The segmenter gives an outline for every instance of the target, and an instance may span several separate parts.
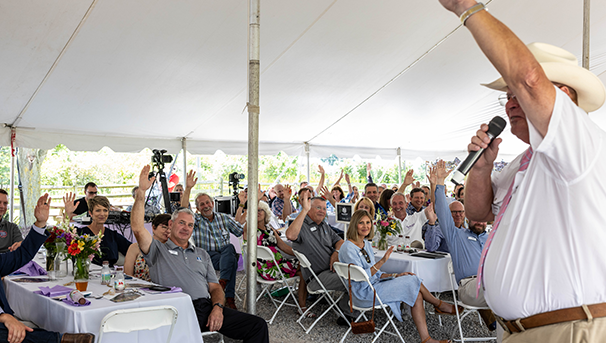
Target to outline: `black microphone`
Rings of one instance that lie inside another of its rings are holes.
[[[485,149],[481,148],[479,151],[470,152],[466,159],[464,160],[454,172],[451,181],[456,184],[462,184],[465,177],[473,166],[483,153]],[[495,116],[488,124],[489,128],[487,134],[490,139],[489,146],[497,136],[503,131],[506,126],[506,122],[503,118],[499,116]]]

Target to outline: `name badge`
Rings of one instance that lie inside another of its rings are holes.
[[[178,252],[173,250],[168,250],[169,253],[173,255],[178,256]]]
[[[477,241],[477,239],[473,237],[468,236],[468,238],[467,236],[468,240]]]
[[[309,231],[313,232],[317,230],[317,228],[315,227],[313,227],[309,229],[311,230]]]

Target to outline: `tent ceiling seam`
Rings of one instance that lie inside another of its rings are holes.
[[[27,111],[30,105],[33,101],[56,67],[68,48],[79,32],[84,23],[92,11],[98,0],[93,0],[91,4],[87,10],[72,34],[49,69],[48,71],[29,99],[19,114],[15,119],[11,125],[14,127],[18,125],[26,111]]]
[[[420,56],[403,70],[396,75],[386,83],[378,88],[378,89],[363,100],[330,125],[307,141],[308,142],[312,141],[322,134],[327,131],[353,112],[373,97],[392,83],[401,76],[411,69],[440,45],[449,38],[464,25],[460,24],[456,27],[449,33],[441,39],[429,49]],[[487,6],[493,0],[488,0],[485,5]]]

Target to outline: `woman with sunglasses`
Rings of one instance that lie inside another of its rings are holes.
[[[376,263],[370,240],[374,237],[373,223],[371,216],[366,210],[356,210],[353,215],[346,235],[348,240],[341,246],[339,253],[339,261],[345,263],[352,263],[363,268],[369,276],[370,280],[378,295],[385,304],[389,305],[398,320],[402,321],[400,306],[402,302],[412,307],[412,317],[423,343],[444,343],[449,341],[438,341],[431,338],[428,332],[423,304],[424,300],[434,305],[436,312],[442,314],[454,314],[455,310],[453,305],[437,299],[426,289],[419,278],[412,273],[407,272],[395,274],[388,274],[380,271],[381,266],[388,260],[393,250],[393,246],[388,249],[382,259]],[[358,306],[371,307],[374,294],[368,283],[352,281],[352,299]]]

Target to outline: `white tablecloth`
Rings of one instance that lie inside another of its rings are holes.
[[[421,278],[423,283],[428,290],[432,292],[438,292],[449,291],[451,287],[449,279],[448,264],[451,260],[450,254],[443,258],[433,259],[411,256],[407,253],[401,253],[394,251],[386,263],[382,266],[381,271],[388,273],[412,272]],[[384,257],[385,251],[374,249],[376,261]]]
[[[184,293],[160,294],[147,294],[135,300],[119,303],[115,303],[105,298],[98,299],[88,298],[91,302],[90,306],[78,307],[73,307],[47,297],[32,293],[41,286],[51,287],[58,284],[62,285],[73,280],[72,276],[68,275],[67,277],[53,281],[38,283],[18,283],[11,280],[22,276],[8,276],[4,278],[4,285],[8,300],[17,317],[34,322],[42,328],[50,331],[74,333],[93,333],[97,338],[101,321],[106,314],[117,309],[135,308],[164,305],[173,305],[178,311],[178,319],[170,342],[202,342],[201,334],[190,296]],[[152,331],[147,330],[125,334],[113,333],[104,335],[103,342],[166,342],[169,326]],[[110,289],[106,286],[100,284],[99,267],[91,270],[91,279],[88,285],[88,291],[92,291],[96,295],[100,295]],[[141,280],[133,279],[126,282],[142,283]],[[42,265],[41,260],[36,258],[37,263]]]

